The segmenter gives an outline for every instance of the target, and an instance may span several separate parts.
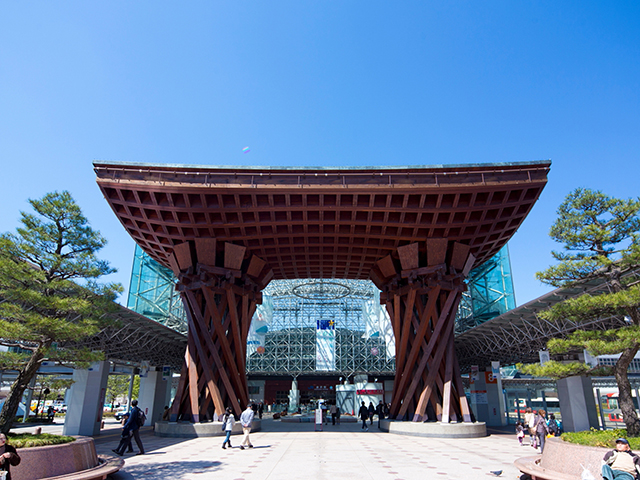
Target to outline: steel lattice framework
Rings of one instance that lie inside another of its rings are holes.
[[[119,310],[114,316],[117,324],[103,329],[97,334],[82,341],[78,345],[97,351],[105,352],[106,359],[119,363],[126,363],[139,364],[141,360],[149,361],[150,365],[159,366],[171,366],[175,371],[179,369],[183,361],[187,340],[186,336],[160,324],[124,307],[119,306]]]
[[[379,290],[369,281],[346,280],[334,281],[308,279],[272,281],[263,293],[263,304],[268,296],[271,300],[272,319],[265,340],[264,353],[255,352],[247,358],[247,372],[254,374],[289,375],[316,374],[316,326],[318,319],[329,319],[335,323],[335,371],[329,372],[346,376],[365,373],[391,375],[395,373],[394,351],[389,355],[380,322],[371,322],[370,317],[388,319],[379,302]]]

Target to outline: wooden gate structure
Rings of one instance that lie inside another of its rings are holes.
[[[227,405],[239,414],[249,400],[245,366],[247,333],[257,305],[261,303],[261,292],[272,279],[318,278],[371,279],[381,291],[381,300],[390,315],[396,340],[396,369],[391,416],[420,422],[435,417],[441,422],[471,421],[454,348],[454,319],[468,272],[496,254],[518,229],[546,185],[550,161],[520,163],[456,165],[452,166],[339,168],[187,166],[94,162],[98,185],[125,229],[145,252],[174,272],[189,322],[188,342],[178,389],[172,408],[172,417],[198,422],[206,418],[219,418]]]

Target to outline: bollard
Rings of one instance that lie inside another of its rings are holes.
[[[42,431],[41,427],[36,427],[34,431],[34,435],[38,435],[41,434]]]

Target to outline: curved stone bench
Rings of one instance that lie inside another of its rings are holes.
[[[222,431],[222,422],[193,423],[187,422],[172,422],[160,421],[155,423],[154,435],[162,437],[191,438],[196,437],[225,436],[226,432]],[[252,432],[256,432],[261,430],[261,420],[255,418],[252,423]],[[232,430],[232,434],[242,434],[242,425],[237,421]]]
[[[381,430],[389,433],[403,435],[442,438],[475,438],[487,436],[486,426],[485,422],[465,423],[418,422],[405,421],[401,421],[385,419],[380,422]]]
[[[601,478],[601,469],[602,459],[607,451],[612,449],[584,446],[563,441],[561,438],[549,438],[546,442],[543,454],[519,459],[513,462],[520,471],[529,475],[535,480],[580,480],[584,466],[596,478]]]
[[[21,463],[17,466],[11,468],[11,475],[13,480],[41,480],[46,479],[83,480],[104,479],[109,475],[118,471],[124,466],[124,460],[118,457],[110,456],[97,456],[93,439],[89,437],[76,437],[76,441],[64,444],[19,449],[18,453],[21,458]]]

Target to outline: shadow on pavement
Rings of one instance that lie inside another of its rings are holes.
[[[222,466],[222,462],[216,461],[211,462],[205,461],[175,461],[177,462],[165,463],[144,462],[144,464],[130,465],[126,465],[125,469],[117,473],[110,476],[113,480],[125,480],[144,477],[149,478],[179,478],[183,475],[189,474],[214,473],[218,471]]]

